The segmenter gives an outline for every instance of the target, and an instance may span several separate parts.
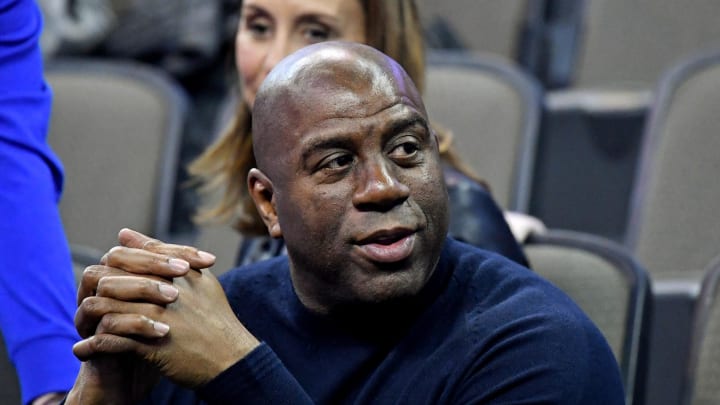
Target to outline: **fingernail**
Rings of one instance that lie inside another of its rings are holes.
[[[161,322],[155,321],[153,321],[153,328],[157,331],[159,335],[163,336],[166,335],[169,330],[169,325],[166,324]]]
[[[168,262],[169,266],[174,270],[175,270],[179,272],[184,272],[188,270],[190,266],[188,262],[184,260],[175,258],[172,258],[168,260]]]
[[[159,284],[158,288],[162,295],[170,299],[176,299],[179,294],[179,290],[175,287],[169,284],[163,283],[159,283]]]
[[[214,261],[216,258],[216,256],[208,252],[202,251],[198,251],[198,256],[204,261]]]

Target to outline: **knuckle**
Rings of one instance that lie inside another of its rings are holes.
[[[109,265],[115,262],[115,260],[120,253],[124,250],[124,248],[120,246],[116,246],[112,248],[104,255],[105,262]]]
[[[112,314],[108,314],[102,318],[98,326],[100,331],[115,331],[118,324],[117,320]]]
[[[146,313],[149,320],[160,319],[162,318],[165,312],[164,307],[163,307],[156,305],[152,305],[147,307]]]
[[[168,263],[171,258],[170,256],[156,254],[152,256],[151,255],[150,261],[153,266],[156,265],[164,265],[168,264]]]
[[[101,296],[106,295],[109,289],[108,285],[108,281],[107,277],[103,277],[98,280],[96,290],[96,294]]]
[[[92,265],[87,267],[83,270],[82,277],[82,282],[94,282],[98,277],[104,267],[100,265]]]
[[[115,288],[114,285],[115,280],[120,279],[115,276],[104,276],[100,277],[97,283],[95,295],[101,297],[109,297],[114,295],[113,292]]]
[[[161,242],[156,239],[148,239],[143,243],[142,248],[142,249],[147,250],[152,250],[156,248],[160,245],[161,245]]]
[[[152,330],[153,328],[154,321],[150,318],[144,315],[137,318],[136,323],[137,321],[137,327],[140,329],[147,329]]]
[[[95,335],[95,337],[89,340],[88,344],[93,351],[97,352],[101,352],[103,351],[109,346],[107,338],[101,335]]]
[[[147,278],[141,278],[139,288],[144,298],[148,298],[152,297],[157,294],[158,291],[157,282]]]
[[[183,256],[188,257],[197,257],[198,253],[198,249],[194,247],[190,246],[181,246],[180,252]]]
[[[81,336],[86,335],[86,331],[87,327],[85,324],[85,317],[80,311],[76,311],[74,319],[74,324]]]
[[[101,299],[94,296],[90,296],[83,299],[81,303],[79,308],[85,313],[90,314],[97,314],[101,309]]]

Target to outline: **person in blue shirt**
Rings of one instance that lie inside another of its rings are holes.
[[[525,267],[498,254],[448,238],[448,198],[436,135],[431,128],[419,93],[400,65],[372,47],[358,43],[327,42],[305,47],[279,62],[261,85],[254,106],[253,132],[257,166],[248,172],[248,188],[271,237],[284,239],[288,254],[227,272],[218,282],[207,269],[214,257],[189,247],[169,245],[129,230],[119,232],[120,246],[111,249],[98,264],[85,271],[80,289],[77,328],[83,339],[73,351],[84,363],[66,404],[134,403],[161,404],[378,404],[511,404],[526,403],[623,405],[623,388],[616,360],[598,329],[566,295]]]
[[[76,303],[70,252],[57,207],[63,183],[62,166],[46,141],[51,104],[51,92],[43,79],[42,61],[38,41],[42,26],[42,19],[36,3],[31,0],[0,0],[0,309],[0,328],[10,357],[16,368],[20,383],[23,403],[46,403],[70,388],[79,369],[79,362],[72,354],[72,346],[79,338],[73,324],[73,314]]]

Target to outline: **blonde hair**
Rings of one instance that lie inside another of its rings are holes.
[[[242,233],[259,235],[267,233],[266,229],[255,207],[246,185],[247,172],[256,165],[252,146],[251,123],[251,112],[246,102],[241,99],[234,118],[220,138],[215,142],[188,167],[194,182],[201,185],[200,190],[204,205],[194,219],[200,223],[228,223]],[[374,47],[392,58],[402,65],[421,93],[424,88],[425,58],[422,31],[417,8],[413,0],[360,0],[366,16],[367,44]],[[476,180],[482,182],[459,159],[451,148],[452,138],[451,133],[434,124],[433,128],[439,136],[441,155],[446,162]]]

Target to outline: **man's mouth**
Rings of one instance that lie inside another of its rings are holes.
[[[357,245],[363,255],[370,261],[382,263],[392,263],[402,261],[411,255],[414,246],[416,233],[407,229],[394,229],[376,232],[367,237],[360,240]]]

